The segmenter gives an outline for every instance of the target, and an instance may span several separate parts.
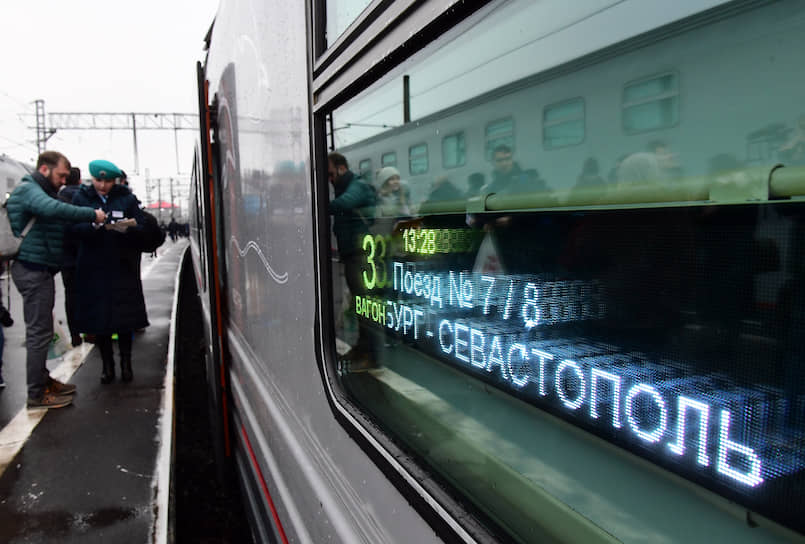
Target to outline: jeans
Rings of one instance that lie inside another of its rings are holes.
[[[53,310],[55,299],[55,285],[53,275],[49,270],[33,270],[28,268],[19,261],[15,261],[11,268],[12,278],[23,299],[23,309],[26,328],[26,359],[28,394],[29,399],[39,400],[43,395],[49,378],[49,374],[46,364],[49,346],[53,336]]]

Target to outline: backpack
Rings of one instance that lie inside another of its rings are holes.
[[[142,241],[140,250],[145,253],[152,253],[163,244],[166,238],[165,232],[161,229],[155,216],[145,210],[141,210],[143,217],[143,226]]]
[[[8,215],[6,202],[0,208],[0,262],[8,261],[14,259],[18,254],[22,241],[34,225],[36,218],[35,216],[30,219],[24,228],[19,238],[14,234]]]

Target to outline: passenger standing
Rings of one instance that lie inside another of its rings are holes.
[[[111,336],[118,333],[122,382],[133,380],[132,361],[132,343],[133,331],[148,326],[139,268],[143,229],[143,220],[138,200],[128,187],[114,184],[121,171],[112,163],[103,159],[90,162],[89,169],[93,179],[92,185],[82,186],[73,201],[76,205],[103,208],[110,220],[109,224],[78,225],[72,229],[80,243],[77,262],[76,287],[79,303],[76,313],[78,329],[82,332],[95,335],[97,344],[102,356],[103,368],[100,380],[102,384],[109,384],[115,378],[115,365]],[[133,226],[123,227],[124,220],[134,220]]]
[[[354,308],[354,297],[366,294],[366,287],[361,277],[362,265],[366,262],[362,247],[362,241],[374,219],[374,208],[376,201],[375,190],[361,178],[350,171],[346,158],[338,153],[329,153],[328,158],[328,178],[334,189],[335,198],[329,203],[329,213],[334,216],[333,229],[338,247],[340,259],[343,264],[346,282],[352,296],[349,307]],[[374,366],[375,355],[374,344],[365,321],[358,317],[358,337],[356,343],[342,359],[350,362],[352,371]]]
[[[481,190],[485,194],[495,193],[500,194],[510,194],[542,191],[547,189],[545,182],[539,176],[535,169],[523,170],[513,159],[513,154],[511,148],[505,145],[498,145],[493,152],[493,162],[492,181]]]
[[[175,243],[177,238],[179,226],[174,217],[171,217],[171,220],[168,226],[168,229],[171,240]]]
[[[66,406],[71,403],[75,388],[74,384],[64,384],[50,377],[46,364],[48,349],[53,336],[53,308],[55,300],[55,285],[53,277],[62,264],[62,247],[66,222],[78,223],[82,222],[89,227],[91,221],[103,223],[107,217],[103,210],[82,208],[58,201],[56,192],[63,185],[70,172],[70,163],[63,154],[53,151],[46,151],[37,158],[37,169],[33,174],[24,176],[9,198],[7,206],[9,218],[14,232],[19,235],[33,217],[35,222],[20,246],[19,254],[11,269],[12,278],[23,299],[23,309],[26,326],[26,358],[29,407],[53,408]]]
[[[71,227],[67,226],[64,241],[63,261],[61,273],[65,297],[65,311],[73,348],[78,346],[83,342],[79,332],[75,327],[75,282],[76,260],[78,248],[77,243],[69,231]],[[79,167],[72,167],[65,185],[58,193],[59,200],[68,203],[72,203],[74,197],[80,188],[81,174]]]
[[[395,167],[388,166],[379,170],[376,177],[378,190],[377,197],[377,207],[376,211],[378,216],[389,217],[410,217],[410,190],[407,185],[401,181],[399,172]]]

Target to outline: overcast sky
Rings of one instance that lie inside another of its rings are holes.
[[[34,125],[34,99],[44,99],[46,112],[195,112],[197,108],[195,77],[195,62],[203,57],[203,39],[215,15],[218,0],[3,0],[0,15],[0,132],[0,152],[26,162],[36,158],[35,131],[25,127]],[[89,161],[98,158],[111,160],[130,173],[134,170],[132,134],[126,131],[59,131],[48,143],[48,148],[62,151],[84,172]],[[139,164],[142,175],[147,167],[153,176],[175,175],[177,168],[173,131],[138,131]],[[179,140],[179,170],[190,170],[194,132],[185,130]]]

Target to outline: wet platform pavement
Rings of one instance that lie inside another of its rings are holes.
[[[170,329],[177,273],[186,244],[167,241],[160,250],[160,257],[154,260],[143,254],[143,284],[150,325],[144,332],[135,334],[133,349],[134,380],[129,384],[120,383],[118,365],[117,380],[109,385],[100,385],[101,360],[97,350],[86,344],[67,352],[58,360],[47,361],[52,374],[59,379],[67,378],[73,368],[78,367],[70,379],[78,387],[73,406],[45,411],[26,409],[24,330],[20,297],[12,290],[11,310],[16,324],[7,330],[3,373],[8,385],[0,394],[0,532],[0,543],[91,543],[98,542],[131,543],[164,542],[166,537],[168,484],[172,411],[171,402],[172,378],[166,383]],[[13,435],[14,428],[29,425],[42,415],[41,420],[26,440]],[[56,277],[57,288],[56,321],[64,316],[60,277]]]

